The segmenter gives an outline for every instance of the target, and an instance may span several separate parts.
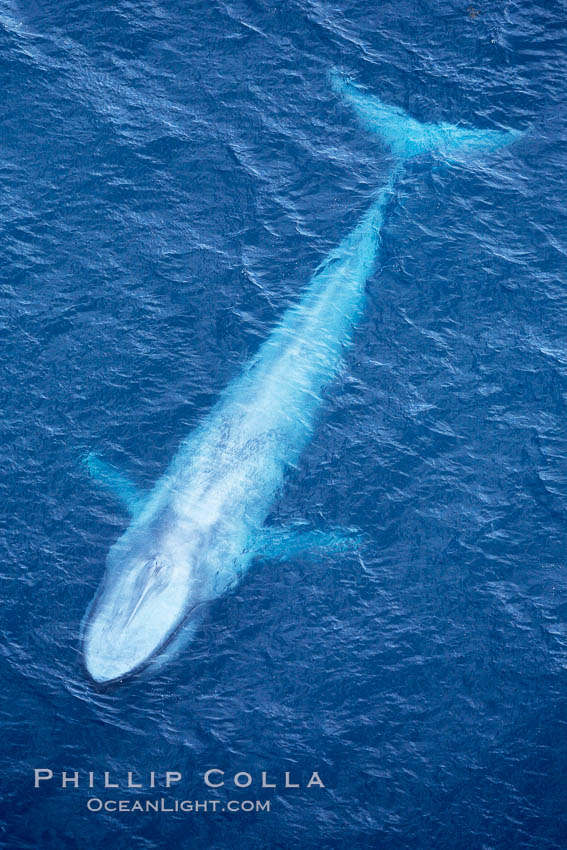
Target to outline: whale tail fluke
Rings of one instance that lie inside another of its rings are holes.
[[[368,94],[336,72],[331,72],[331,80],[333,88],[354,110],[361,124],[370,131],[380,136],[398,160],[402,162],[427,152],[434,152],[447,157],[497,149],[510,143],[519,137],[522,133],[512,130],[493,130],[471,129],[446,123],[422,123],[411,117],[400,108],[383,103],[378,97]]]

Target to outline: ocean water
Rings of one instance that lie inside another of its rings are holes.
[[[1,765],[0,846],[19,850],[199,848],[379,848],[383,850],[547,850],[567,847],[567,396],[566,6],[552,0],[453,0],[370,3],[365,0],[214,0],[206,2],[0,0],[1,428]],[[526,131],[515,145],[470,163],[420,158],[407,169],[389,209],[378,268],[368,283],[368,307],[336,382],[327,390],[315,437],[273,507],[272,522],[358,527],[369,542],[363,551],[257,562],[237,589],[215,603],[192,645],[152,677],[141,675],[105,691],[94,688],[81,668],[80,621],[101,580],[109,547],[129,520],[87,477],[79,459],[94,449],[148,488],[303,288],[327,252],[355,225],[392,168],[388,151],[362,129],[328,84],[332,67],[419,119]],[[90,812],[86,802],[159,797],[221,801],[219,812]],[[171,789],[127,790],[128,770],[147,785],[150,772],[180,771],[184,780]],[[270,811],[227,811],[228,800],[270,801]],[[226,786],[213,792],[202,780],[210,767],[226,771]],[[81,787],[61,788],[61,771],[81,771]],[[53,769],[54,780],[33,788],[34,768]],[[252,774],[252,787],[237,789],[230,778],[240,770]],[[326,788],[304,786],[316,770]],[[100,788],[105,770],[120,790]],[[284,789],[285,772],[302,788]],[[260,788],[262,770],[276,789]]]

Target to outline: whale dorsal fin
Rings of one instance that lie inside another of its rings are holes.
[[[147,498],[145,492],[129,479],[115,467],[105,461],[94,452],[90,452],[84,457],[83,462],[91,477],[115,496],[132,517],[138,516]]]

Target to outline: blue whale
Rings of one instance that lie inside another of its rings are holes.
[[[518,137],[515,131],[469,129],[445,123],[420,123],[396,107],[387,105],[337,74],[330,75],[334,89],[354,110],[362,124],[392,150],[393,171],[353,231],[325,258],[312,277],[298,303],[288,309],[244,371],[228,386],[204,421],[181,445],[170,465],[149,494],[143,492],[93,452],[84,459],[90,474],[115,493],[131,514],[130,525],[109,551],[104,579],[84,618],[81,646],[86,670],[95,683],[107,683],[122,679],[148,665],[162,661],[197,631],[207,604],[236,585],[256,556],[277,556],[318,548],[336,551],[357,545],[357,537],[347,532],[268,528],[264,523],[284,480],[287,466],[295,464],[313,433],[323,389],[334,379],[364,309],[366,282],[375,269],[385,211],[405,162],[427,152],[450,158],[498,148]]]

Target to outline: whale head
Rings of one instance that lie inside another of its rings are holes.
[[[125,558],[124,550],[114,553],[111,560],[120,561],[119,568],[112,564],[105,581],[89,610],[83,636],[83,658],[88,675],[98,684],[104,684],[124,678],[144,667],[152,658],[160,653],[175,635],[187,615],[192,582],[187,553],[172,552],[165,547],[143,552],[135,552]]]

